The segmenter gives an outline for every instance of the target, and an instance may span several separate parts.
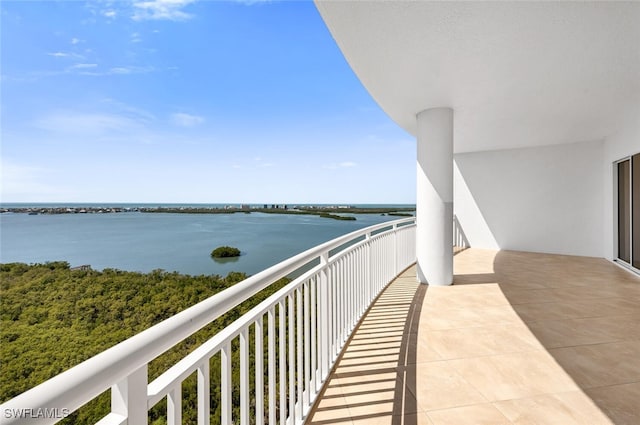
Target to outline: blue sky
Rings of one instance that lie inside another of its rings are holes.
[[[1,116],[2,202],[26,202],[349,203],[415,203],[415,140],[386,116],[353,74],[312,2],[233,2],[181,0],[127,1],[90,1],[1,1]]]

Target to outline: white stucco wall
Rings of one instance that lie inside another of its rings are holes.
[[[601,257],[605,256],[603,219],[604,213],[603,161],[604,141],[579,143],[529,148],[455,154],[454,174],[454,211],[469,242],[472,247],[529,251]]]
[[[619,128],[619,131],[607,138],[604,143],[603,167],[603,175],[602,179],[603,183],[604,198],[603,209],[603,227],[605,236],[603,244],[604,248],[604,258],[613,259],[617,253],[617,240],[615,215],[614,172],[613,163],[616,161],[633,154],[640,153],[640,107],[637,108],[628,110],[626,115]]]

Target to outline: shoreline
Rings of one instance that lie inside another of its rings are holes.
[[[348,206],[331,207],[319,206],[299,206],[277,205],[259,207],[244,205],[240,207],[229,206],[221,207],[91,207],[13,207],[0,209],[0,213],[12,213],[33,215],[88,214],[120,213],[135,212],[144,213],[199,214],[228,214],[243,213],[248,214],[254,212],[270,214],[311,215],[339,220],[357,220],[351,215],[340,215],[344,214],[385,214],[397,216],[411,216],[416,207],[376,207],[368,208]]]

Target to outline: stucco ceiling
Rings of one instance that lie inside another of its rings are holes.
[[[367,90],[393,120],[414,136],[416,129],[415,115],[422,110],[435,107],[452,107],[454,111],[454,151],[461,152],[600,140],[612,135],[622,123],[640,112],[640,2],[462,2],[390,1],[319,1],[315,4],[346,59]]]

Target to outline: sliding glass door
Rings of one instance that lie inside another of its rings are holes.
[[[618,259],[640,270],[640,154],[636,154],[626,159],[620,161],[616,164],[617,182],[617,214],[618,230],[617,234],[618,240]]]

